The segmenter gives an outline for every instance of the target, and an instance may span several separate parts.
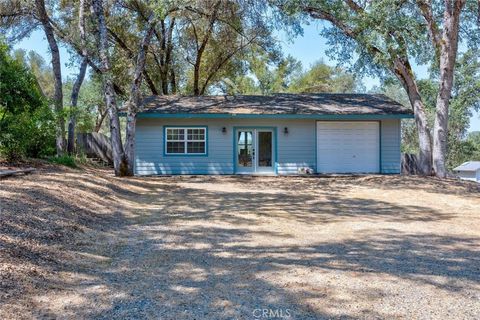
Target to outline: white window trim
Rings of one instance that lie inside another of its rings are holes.
[[[198,156],[207,155],[207,127],[205,126],[192,127],[188,126],[186,127],[178,126],[172,127],[174,126],[169,126],[164,128],[164,154],[167,156]],[[167,146],[168,142],[184,142],[184,153],[169,153]],[[188,153],[188,142],[204,142],[204,153]],[[184,140],[168,140],[168,130],[174,130],[179,129],[184,130]],[[203,140],[194,139],[196,140],[188,140],[188,130],[190,129],[194,130],[198,129],[203,130],[204,136]]]

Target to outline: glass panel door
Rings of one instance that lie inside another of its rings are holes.
[[[237,167],[239,172],[254,172],[255,167],[254,160],[254,130],[239,130],[237,133]]]
[[[274,173],[275,154],[274,147],[274,131],[270,129],[253,128],[255,129],[240,129],[236,131],[236,173]]]
[[[273,171],[273,146],[272,142],[273,132],[269,131],[258,130],[257,133],[258,140],[257,138],[258,144],[257,171],[262,172],[269,172]]]

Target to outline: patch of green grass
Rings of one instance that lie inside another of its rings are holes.
[[[78,165],[87,165],[89,162],[86,155],[83,153],[77,153],[74,157],[75,163]]]
[[[48,158],[48,161],[52,163],[66,166],[72,168],[78,168],[77,164],[76,159],[74,156],[64,155],[63,156],[53,157]]]

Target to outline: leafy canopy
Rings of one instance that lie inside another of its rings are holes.
[[[55,152],[55,147],[54,143],[55,135],[54,116],[42,94],[34,75],[27,67],[22,60],[17,59],[11,56],[7,46],[2,42],[0,43],[0,154],[5,156],[10,160],[15,160],[25,156],[36,157],[49,155]]]

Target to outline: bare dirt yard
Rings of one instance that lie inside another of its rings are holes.
[[[391,176],[336,177],[240,177],[218,176],[153,177],[122,179],[114,178],[110,171],[86,168],[79,170],[44,167],[33,174],[0,180],[0,318],[54,318],[251,319],[413,319],[480,319],[480,190],[477,184],[426,178]]]

